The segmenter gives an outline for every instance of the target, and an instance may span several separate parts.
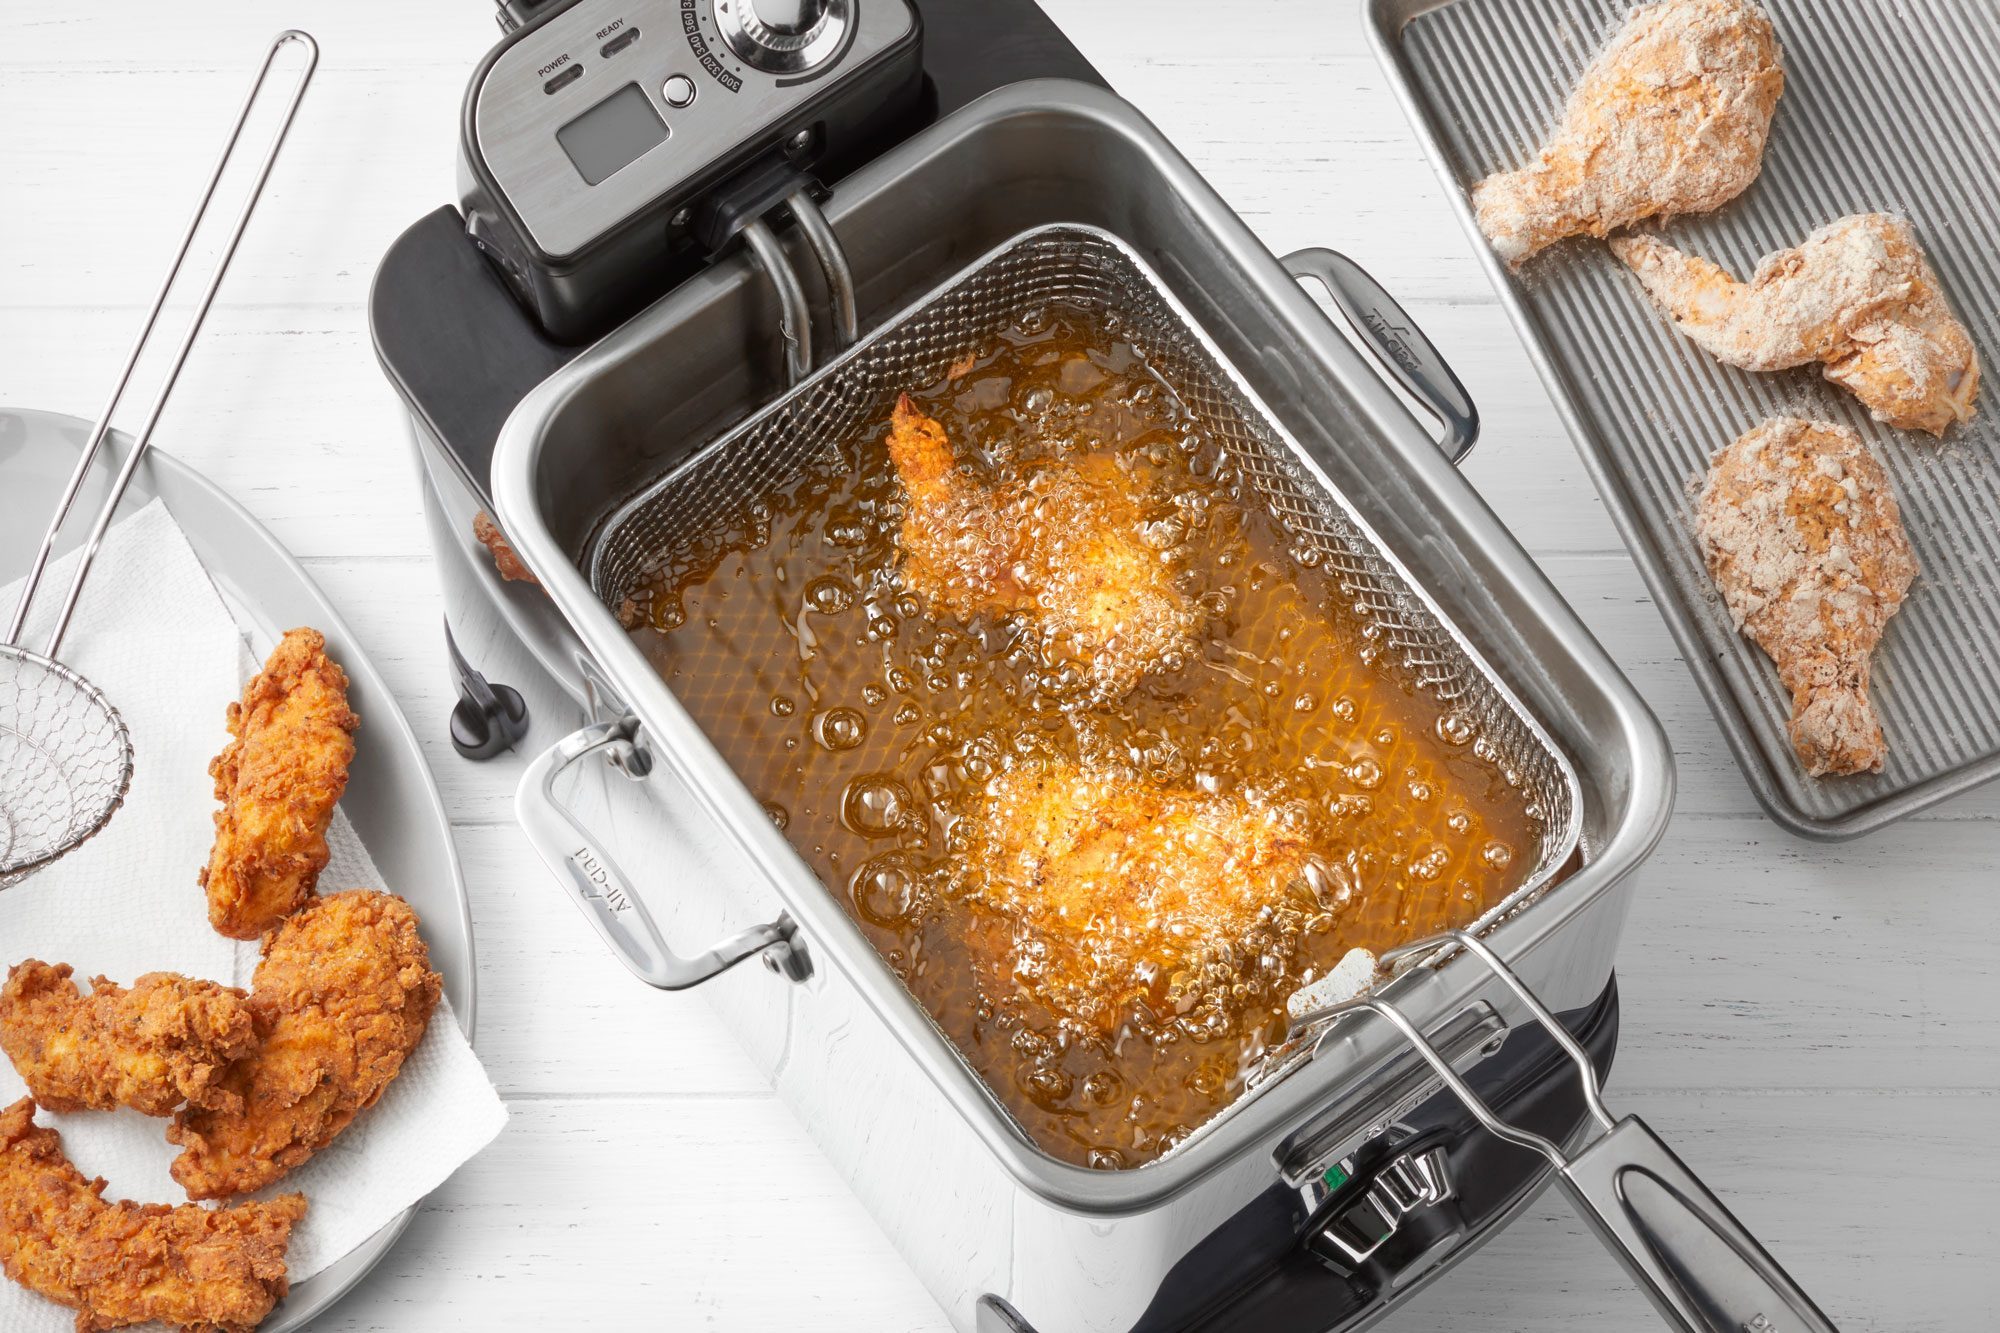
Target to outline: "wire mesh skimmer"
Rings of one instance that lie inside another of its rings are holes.
[[[105,693],[57,658],[93,561],[142,457],[264,189],[318,63],[318,44],[307,33],[288,29],[272,40],[128,358],[57,505],[18,598],[0,654],[0,890],[55,861],[102,830],[122,803],[131,785],[135,754],[129,730]],[[251,186],[173,351],[165,374],[79,553],[67,591],[40,653],[23,647],[30,610],[62,529],[109,433],[112,419],[150,342],[163,310],[282,49],[297,44],[306,57]]]

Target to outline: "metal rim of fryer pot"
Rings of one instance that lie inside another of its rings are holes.
[[[835,965],[925,1070],[981,1141],[1021,1185],[1055,1205],[1084,1214],[1117,1215],[1154,1207],[1352,1094],[1408,1055],[1382,1026],[1354,1025],[1345,1063],[1321,1058],[1254,1098],[1204,1136],[1196,1149],[1127,1171],[1098,1171],[1049,1158],[1026,1139],[776,827],[615,620],[540,515],[533,478],[544,441],[540,424],[606,369],[647,351],[648,317],[643,315],[593,346],[534,390],[509,417],[496,450],[492,481],[500,520],[583,644],[651,732],[655,752],[768,879],[820,957]],[[1657,721],[1562,599],[1391,391],[1249,229],[1150,123],[1114,93],[1068,80],[1032,80],[988,94],[844,180],[827,213],[838,224],[848,206],[890,190],[907,170],[991,121],[1046,112],[1052,105],[1120,136],[1139,151],[1188,216],[1229,252],[1247,289],[1364,413],[1378,447],[1394,451],[1405,471],[1481,537],[1481,550],[1537,622],[1560,629],[1567,648],[1600,686],[1625,750],[1651,760],[1622,775],[1629,812],[1602,841],[1586,846],[1586,863],[1527,910],[1498,924],[1488,939],[1510,961],[1554,942],[1563,922],[1632,872],[1663,835],[1672,804],[1672,758]],[[1430,1027],[1456,1013],[1485,987],[1461,961],[1411,969],[1381,989]],[[651,308],[660,318],[748,275],[749,262],[739,255],[698,276]]]

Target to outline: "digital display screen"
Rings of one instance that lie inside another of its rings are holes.
[[[640,86],[633,82],[556,131],[558,141],[587,184],[597,185],[667,139],[670,131]]]

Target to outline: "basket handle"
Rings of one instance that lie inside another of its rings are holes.
[[[543,752],[528,765],[517,791],[515,813],[532,846],[613,952],[638,978],[661,990],[683,990],[707,981],[753,955],[763,954],[770,968],[797,982],[811,973],[810,959],[788,913],[725,938],[700,954],[686,957],[673,952],[615,860],[555,794],[555,782],[563,772],[593,755],[620,756],[636,762],[637,719],[623,717],[589,724]]]
[[[1442,424],[1440,446],[1452,464],[1462,463],[1480,434],[1478,411],[1465,388],[1437,348],[1389,293],[1352,259],[1327,248],[1307,248],[1285,256],[1282,264],[1296,277],[1317,279],[1327,290],[1357,336],[1379,363]]]

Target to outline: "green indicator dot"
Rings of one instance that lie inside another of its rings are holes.
[[[1323,1181],[1329,1190],[1337,1191],[1347,1183],[1351,1178],[1348,1172],[1338,1163],[1327,1168],[1323,1173]]]

